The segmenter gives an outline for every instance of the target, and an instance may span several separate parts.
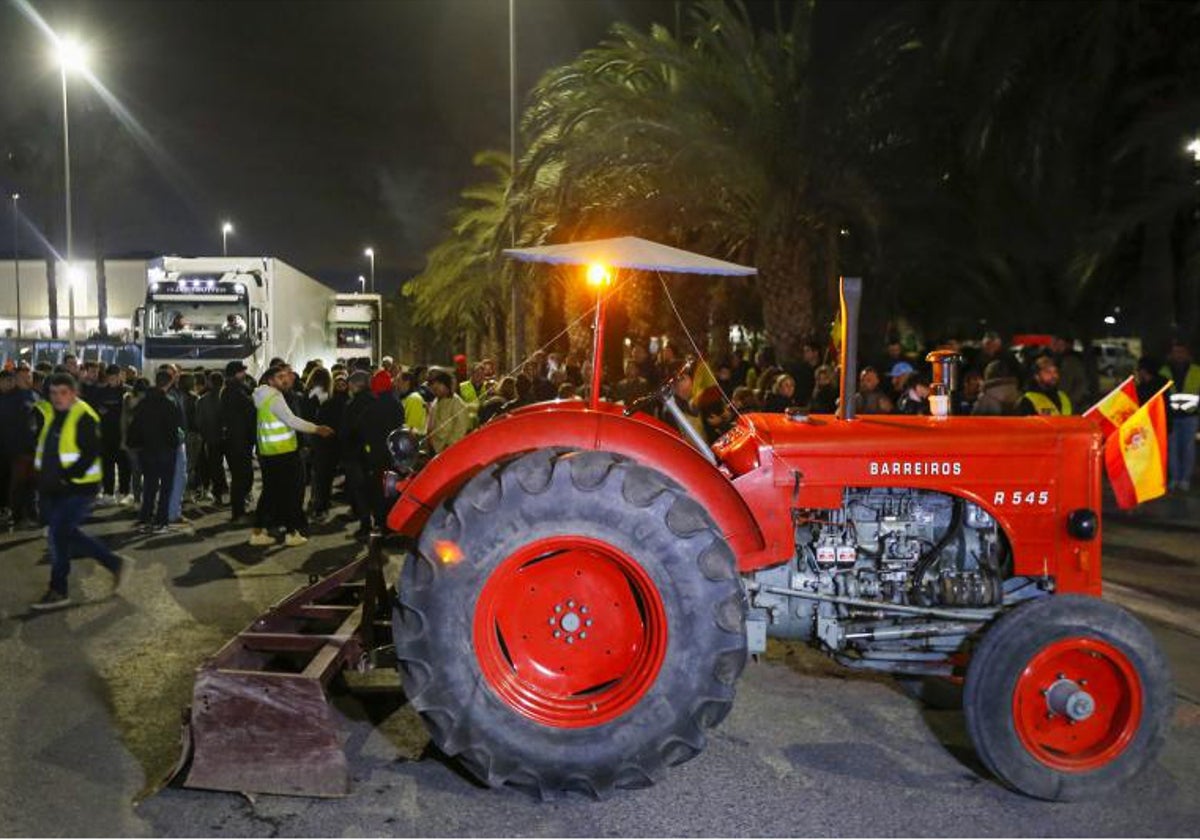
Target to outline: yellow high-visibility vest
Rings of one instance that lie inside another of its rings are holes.
[[[275,456],[296,451],[298,447],[296,432],[280,420],[271,410],[271,403],[281,395],[272,392],[257,409],[257,447],[259,456]]]
[[[1072,407],[1069,397],[1062,391],[1057,391],[1060,405],[1056,405],[1049,397],[1039,391],[1029,391],[1023,395],[1034,407],[1037,414],[1045,416],[1066,416],[1072,414]]]
[[[81,456],[77,438],[78,423],[81,417],[88,416],[98,425],[100,421],[99,415],[83,400],[77,399],[68,410],[61,429],[58,448],[59,461],[64,470],[76,464]],[[35,468],[40,471],[42,467],[45,442],[54,419],[54,410],[48,402],[40,401],[34,406],[46,417],[39,434],[35,456]],[[70,479],[73,484],[84,485],[101,482],[102,470],[100,458],[96,457],[83,476]]]

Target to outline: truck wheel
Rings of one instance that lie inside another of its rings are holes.
[[[402,570],[393,625],[400,670],[406,694],[427,725],[434,743],[490,786],[509,784],[539,793],[571,789],[602,798],[614,788],[644,788],[660,778],[665,768],[692,758],[705,747],[705,729],[722,721],[732,705],[735,683],[746,662],[745,598],[732,553],[705,510],[676,484],[659,473],[607,452],[540,450],[477,474],[454,498],[434,512]]]
[[[1170,677],[1166,661],[1148,630],[1123,609],[1093,597],[1061,594],[1030,602],[1001,617],[984,635],[967,671],[963,702],[967,729],[982,761],[1002,782],[1025,794],[1047,800],[1074,800],[1099,797],[1124,785],[1157,754],[1170,719],[1171,699]]]

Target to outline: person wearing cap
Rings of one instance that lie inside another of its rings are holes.
[[[377,530],[383,529],[387,513],[387,507],[382,488],[383,473],[391,467],[391,460],[387,444],[388,435],[404,424],[404,412],[393,384],[393,378],[387,370],[380,369],[370,379],[370,391],[374,398],[363,412],[358,423],[361,439],[368,515],[367,519],[368,531],[372,519]]]
[[[253,453],[256,437],[256,412],[246,375],[246,365],[240,360],[227,362],[223,386],[220,392],[219,418],[223,437],[223,451],[230,475],[229,499],[231,510],[231,521],[238,522],[246,517],[253,480]]]
[[[273,544],[275,540],[266,530],[269,525],[282,526],[285,532],[284,545],[299,546],[307,543],[307,522],[303,509],[303,495],[306,484],[299,449],[297,432],[328,437],[334,435],[334,430],[328,426],[314,424],[294,415],[283,395],[294,378],[290,368],[276,366],[267,370],[253,394],[256,411],[256,443],[263,484],[262,494],[256,510],[254,527],[249,541],[250,545],[261,546]]]
[[[1024,393],[1017,407],[1017,413],[1022,416],[1067,416],[1072,414],[1072,405],[1069,396],[1059,389],[1059,371],[1053,359],[1048,356],[1041,356],[1035,359],[1033,377],[1030,388]]]
[[[899,361],[894,363],[887,373],[891,386],[890,390],[898,405],[899,399],[908,391],[909,380],[915,372],[915,368],[907,361]]]

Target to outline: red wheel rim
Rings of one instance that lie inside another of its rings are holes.
[[[627,554],[604,542],[579,535],[548,538],[526,545],[503,561],[490,576],[475,607],[473,630],[475,652],[484,678],[497,695],[518,713],[546,725],[567,728],[594,726],[614,719],[633,708],[651,688],[660,670],[667,647],[667,621],[660,594],[645,570]]]
[[[1093,638],[1079,637],[1059,640],[1044,647],[1032,658],[1018,678],[1013,697],[1013,712],[1016,731],[1027,751],[1042,763],[1054,769],[1067,772],[1085,772],[1097,770],[1112,761],[1124,751],[1135,736],[1142,716],[1143,690],[1138,674],[1126,655],[1112,644]]]

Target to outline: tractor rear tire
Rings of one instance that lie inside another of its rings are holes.
[[[511,785],[543,796],[573,790],[601,799],[615,789],[646,787],[660,779],[666,768],[694,757],[706,746],[705,731],[727,716],[747,655],[745,629],[746,600],[731,551],[706,511],[672,480],[612,453],[545,449],[485,469],[433,513],[402,569],[393,624],[397,656],[405,693],[423,719],[436,746],[489,786]]]
[[[1098,798],[1123,787],[1158,753],[1170,720],[1172,702],[1171,681],[1166,660],[1148,630],[1123,609],[1097,598],[1075,595],[1055,595],[1032,601],[1001,617],[986,631],[968,667],[963,698],[966,726],[981,760],[996,777],[1015,790],[1044,800],[1067,801]]]

